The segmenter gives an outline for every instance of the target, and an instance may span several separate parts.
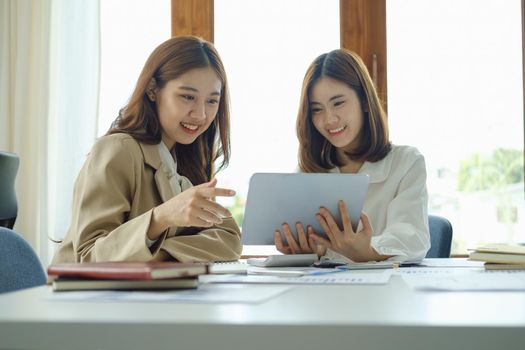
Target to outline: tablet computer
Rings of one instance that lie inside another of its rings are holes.
[[[303,228],[310,224],[318,235],[325,235],[315,216],[321,205],[328,209],[342,228],[342,223],[338,205],[338,200],[343,200],[346,205],[354,230],[357,228],[368,187],[369,178],[367,174],[313,173],[255,173],[250,180],[242,229],[242,243],[249,245],[274,245],[274,232],[281,229],[281,224],[287,221],[295,235],[295,223],[299,221],[303,223]]]

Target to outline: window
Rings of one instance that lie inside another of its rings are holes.
[[[521,6],[521,0],[498,1],[494,0],[406,0],[387,3],[388,97],[389,121],[393,143],[415,145],[424,154],[427,164],[429,197],[429,212],[449,218],[454,228],[453,253],[461,253],[481,242],[525,242],[525,215],[523,161],[523,92]]]
[[[98,133],[99,137],[104,134],[118,115],[120,109],[125,106],[135,86],[137,80],[145,62],[151,52],[160,44],[171,37],[170,20],[171,13],[169,0],[152,0],[148,1],[134,0],[105,0],[100,2],[101,50],[101,71]]]
[[[241,225],[249,178],[254,172],[292,172],[296,170],[298,145],[295,130],[295,123],[303,77],[309,64],[320,54],[339,47],[339,1],[309,0],[290,0],[240,1],[218,0],[214,4],[215,44],[224,62],[230,85],[232,111],[231,126],[232,156],[229,167],[218,175],[219,185],[236,189],[238,193],[235,200],[223,204],[230,207],[237,222]]]

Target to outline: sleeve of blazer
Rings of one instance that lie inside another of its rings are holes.
[[[77,255],[77,261],[83,262],[108,261],[142,261],[155,260],[158,249],[153,252],[147,247],[145,238],[150,224],[152,209],[128,221],[127,217],[130,210],[134,192],[138,182],[138,178],[143,170],[143,162],[138,144],[117,138],[102,138],[95,144],[88,157],[75,186],[74,203],[72,217],[72,230],[75,237],[73,241],[74,250]]]
[[[184,230],[178,235],[167,238],[161,245],[160,249],[166,252],[179,261],[226,261],[237,260],[240,256],[242,251],[242,247],[239,228],[233,218],[225,218],[221,224],[208,229],[200,230],[197,234],[185,234]],[[187,230],[188,233],[192,230]]]
[[[388,206],[386,227],[384,231],[381,235],[372,237],[372,245],[377,252],[383,255],[395,255],[397,260],[419,260],[423,258],[430,247],[430,239],[429,235],[427,207],[428,197],[426,186],[426,169],[423,155],[418,152],[417,153],[399,184],[397,190],[397,194]]]

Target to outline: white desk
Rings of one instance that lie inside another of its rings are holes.
[[[287,292],[260,304],[215,304],[112,302],[70,302],[45,300],[44,296],[51,292],[48,286],[0,295],[0,349],[262,349],[302,349],[440,349],[525,349],[525,292],[420,292],[411,290],[399,276],[393,276],[387,285],[357,286],[297,285]]]

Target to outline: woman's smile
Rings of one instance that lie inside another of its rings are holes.
[[[182,126],[182,130],[187,133],[190,134],[196,134],[200,127],[199,125],[190,124],[190,123],[181,122],[180,125]]]
[[[343,125],[343,126],[337,128],[327,129],[328,133],[332,136],[338,136],[342,134],[347,128],[347,125]]]

